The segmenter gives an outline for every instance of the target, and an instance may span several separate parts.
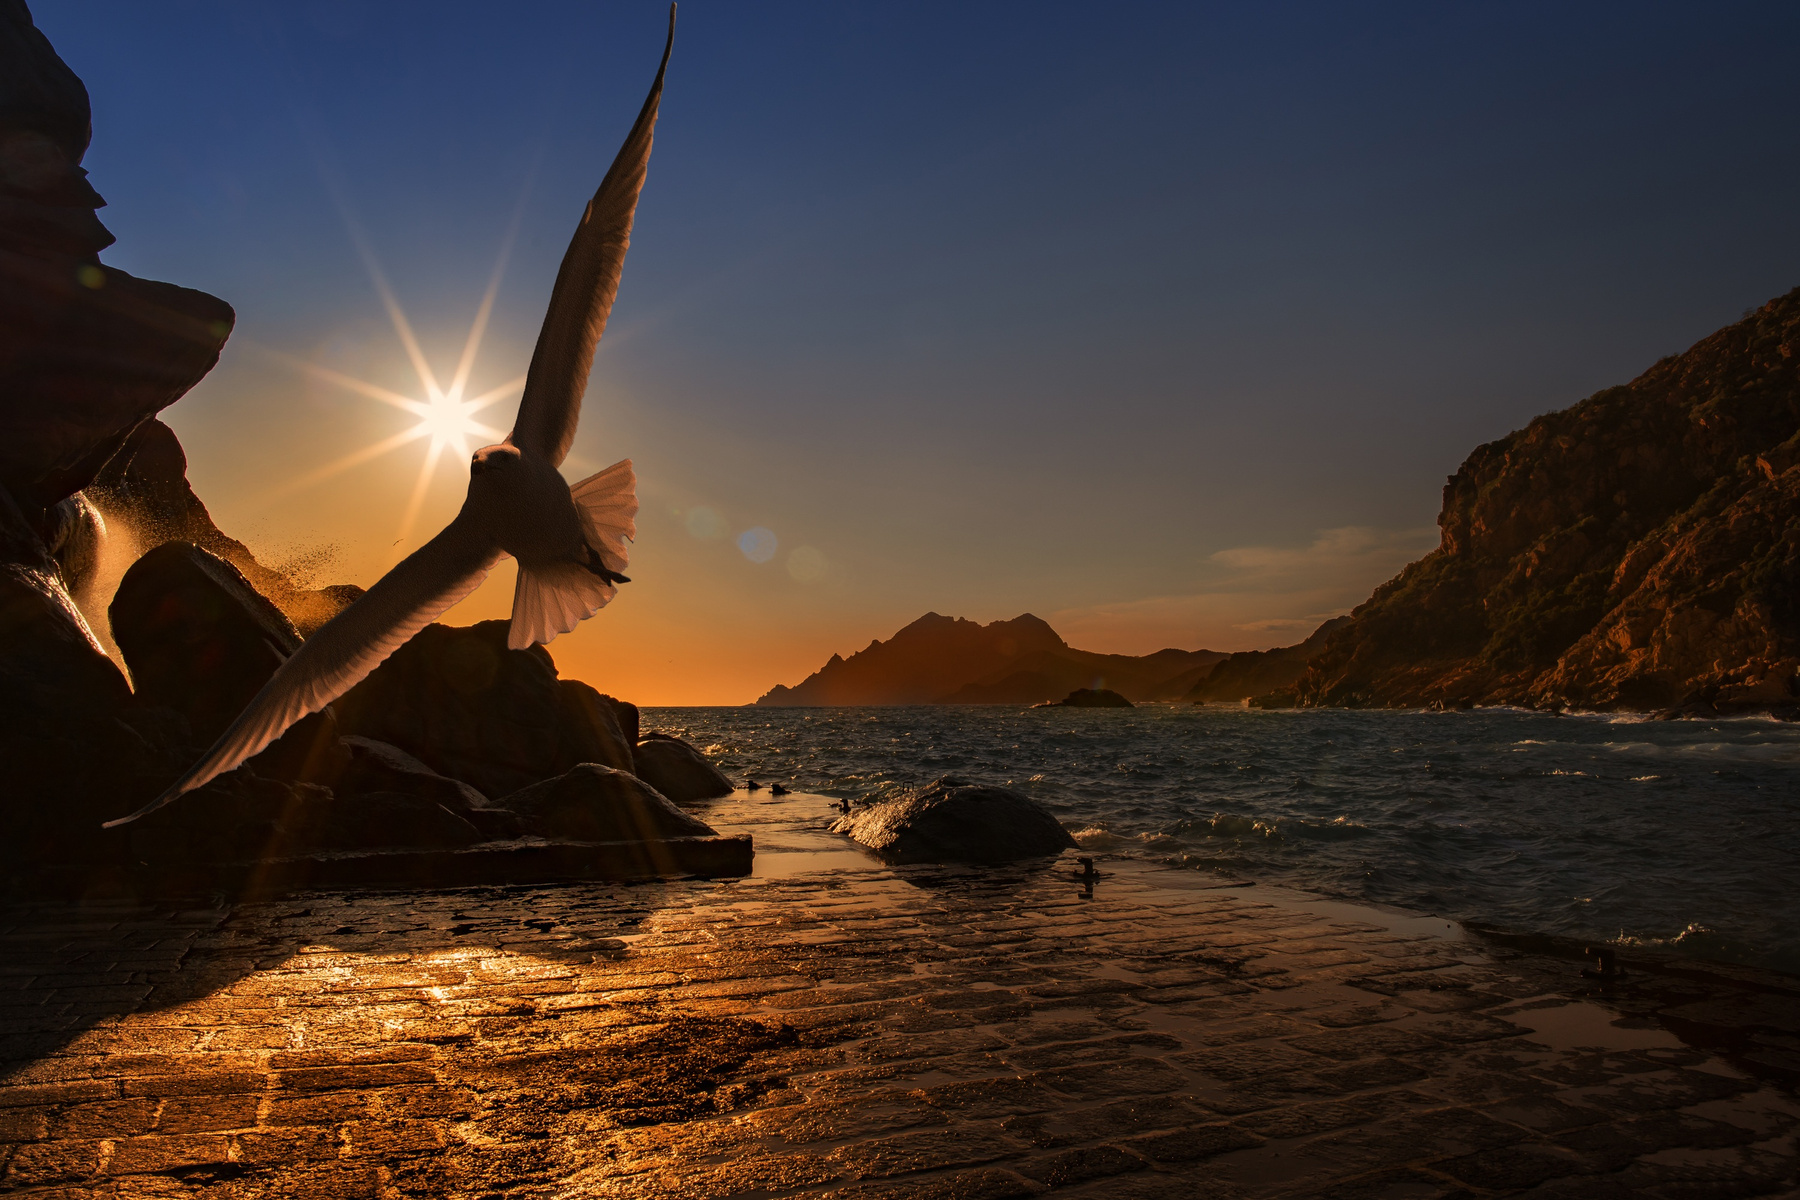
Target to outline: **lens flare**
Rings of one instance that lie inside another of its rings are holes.
[[[741,533],[737,539],[737,546],[747,559],[755,563],[766,563],[774,557],[778,548],[778,541],[775,534],[765,527],[754,527]]]
[[[685,522],[686,528],[692,537],[711,540],[725,537],[728,532],[728,526],[722,515],[716,510],[707,506],[697,506],[688,511]]]

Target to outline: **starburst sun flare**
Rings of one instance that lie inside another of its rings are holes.
[[[394,547],[397,552],[408,542],[428,488],[446,449],[455,451],[452,462],[466,460],[475,446],[501,441],[505,433],[477,419],[477,413],[520,394],[526,380],[523,375],[471,397],[465,394],[480,349],[513,239],[509,232],[480,303],[448,386],[443,386],[427,360],[408,319],[364,237],[353,222],[348,222],[357,248],[415,374],[424,399],[409,396],[277,350],[256,347],[262,353],[312,377],[414,415],[417,423],[381,440],[348,453],[292,479],[264,494],[264,502],[304,489],[415,442],[427,442],[418,475],[404,510]]]

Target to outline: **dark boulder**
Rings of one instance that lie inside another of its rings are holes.
[[[349,764],[335,782],[339,789],[355,794],[377,791],[403,792],[431,799],[456,813],[488,806],[489,800],[469,784],[440,775],[418,759],[397,747],[365,737],[349,736],[341,739],[348,753]]]
[[[34,737],[32,730],[44,723],[54,724],[80,717],[106,717],[129,700],[130,691],[123,676],[100,647],[65,586],[61,572],[37,529],[4,489],[0,487],[0,736]]]
[[[498,806],[518,815],[524,831],[541,837],[580,841],[654,841],[672,838],[713,836],[715,830],[683,811],[635,775],[595,764],[580,764],[564,775],[532,785],[501,799]]]
[[[1107,708],[1130,708],[1135,707],[1129,699],[1115,691],[1104,689],[1079,688],[1072,691],[1062,700],[1044,704],[1036,707],[1084,707]]]
[[[887,861],[899,863],[955,861],[996,862],[1061,853],[1077,844],[1056,819],[1029,797],[1009,788],[974,784],[948,775],[932,783],[868,803],[835,822],[832,830],[846,834]]]
[[[209,743],[239,714],[281,663],[301,645],[299,635],[280,610],[257,592],[233,565],[187,542],[169,542],[141,557],[123,577],[109,610],[113,637],[130,668],[139,704],[170,708],[187,718],[196,742]]]
[[[734,790],[733,784],[698,750],[683,740],[666,735],[653,734],[637,744],[634,751],[635,774],[670,800],[678,804],[724,796]]]
[[[441,774],[469,783],[488,796],[503,796],[589,761],[628,771],[635,765],[610,703],[584,684],[559,680],[551,657],[540,645],[524,651],[507,649],[508,622],[499,619],[467,627],[429,625],[334,705],[343,733],[375,739],[401,748]]]
[[[484,837],[472,823],[426,797],[395,791],[377,791],[346,797],[320,785],[265,779],[243,770],[220,778],[124,829],[133,859],[152,867],[178,871],[188,864],[246,862],[321,853],[389,848],[456,849],[481,842]]]

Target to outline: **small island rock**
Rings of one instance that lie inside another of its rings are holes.
[[[993,863],[1056,854],[1077,844],[1050,813],[1021,792],[1002,787],[976,784],[948,775],[932,783],[860,806],[831,826],[887,860],[895,863],[957,861]]]
[[[676,804],[724,796],[734,790],[733,785],[700,751],[683,740],[666,735],[651,734],[636,746],[634,753],[636,775]]]

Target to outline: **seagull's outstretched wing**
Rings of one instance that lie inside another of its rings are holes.
[[[314,633],[280,668],[201,760],[156,799],[130,815],[105,823],[105,827],[120,826],[154,811],[256,755],[301,718],[318,711],[353,687],[427,624],[475,589],[502,555],[475,523],[460,514],[445,530],[393,568],[354,603]]]
[[[671,4],[668,42],[648,98],[618,155],[587,208],[561,264],[529,370],[518,416],[509,440],[560,465],[573,442],[592,361],[617,292],[638,198],[646,177],[658,107],[674,33],[675,9]]]

